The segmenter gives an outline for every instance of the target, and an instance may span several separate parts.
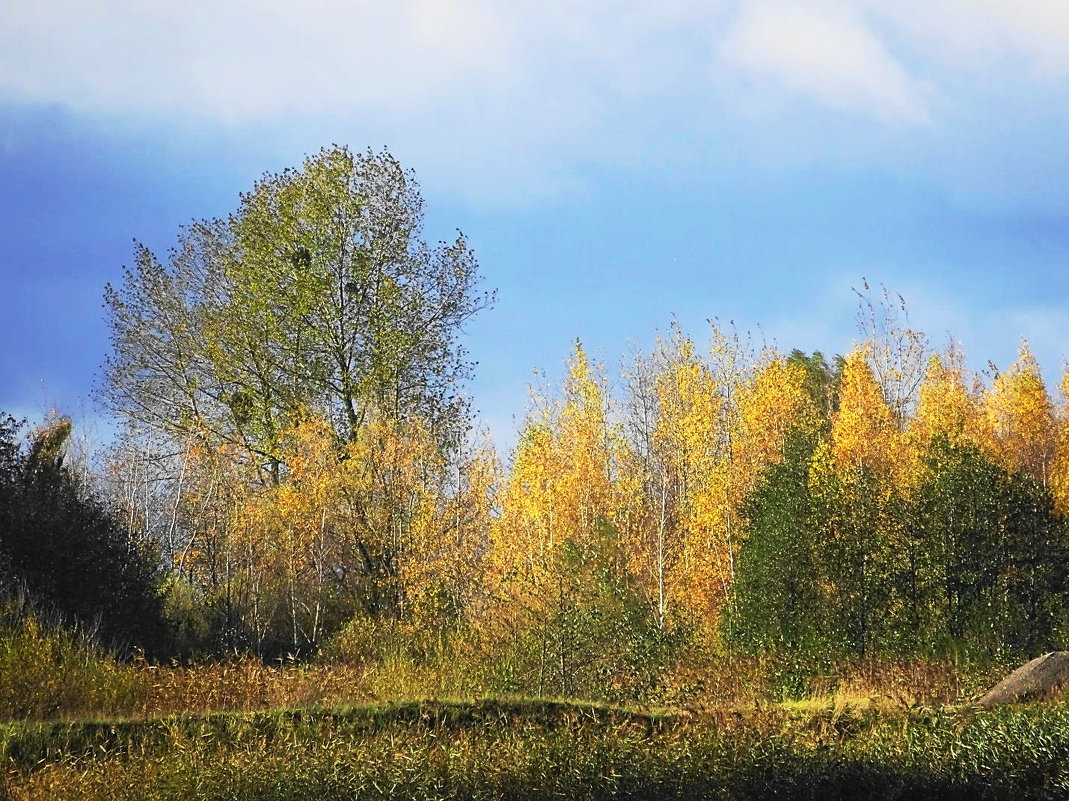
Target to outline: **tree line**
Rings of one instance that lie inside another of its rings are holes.
[[[681,647],[835,655],[1034,652],[1064,641],[1069,493],[1069,410],[1055,404],[1025,344],[1016,363],[999,374],[973,375],[956,348],[933,349],[897,296],[865,287],[859,294],[859,343],[841,358],[754,346],[740,333],[713,323],[702,345],[677,326],[622,368],[612,393],[608,374],[577,344],[561,388],[534,396],[515,449],[504,461],[472,430],[464,384],[471,371],[459,342],[462,325],[493,302],[465,237],[431,247],[422,240],[422,201],[416,181],[388,154],[330,148],[308,159],[301,169],[263,177],[229,218],[187,226],[166,260],[138,246],[134,266],[104,296],[113,345],[101,391],[124,427],[91,491],[123,553],[103,558],[137,568],[152,588],[136,618],[163,620],[172,654],[246,651],[266,656],[328,652],[363,660],[398,642],[414,660],[449,649],[477,656],[504,686],[569,693],[593,681],[647,687]],[[54,446],[44,434],[28,450],[6,446],[29,465]],[[28,576],[8,535],[0,547],[9,573]]]

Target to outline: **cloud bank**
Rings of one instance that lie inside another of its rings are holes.
[[[987,84],[1055,88],[1069,76],[1069,7],[1059,0],[692,0],[505,3],[488,0],[309,1],[300,5],[284,0],[187,0],[181,3],[115,0],[14,0],[0,5],[0,103],[58,104],[81,114],[172,125],[299,132],[300,142],[329,140],[410,143],[431,162],[475,171],[491,182],[504,171],[528,173],[528,184],[563,180],[576,165],[643,159],[681,138],[711,141],[745,124],[749,106],[762,108],[761,125],[809,115],[813,120],[857,124],[860,132],[939,130],[949,108],[971,107],[988,114]],[[665,104],[678,111],[657,127]]]
[[[1055,0],[901,0],[893,4],[871,0],[835,2],[746,0],[703,3],[672,0],[651,6],[640,2],[506,4],[482,0],[399,0],[389,3],[312,0],[299,5],[278,0],[235,0],[226,4],[196,0],[180,3],[61,0],[14,0],[0,7],[0,84],[12,95],[93,110],[197,114],[227,120],[369,107],[400,112],[467,91],[486,94],[540,87],[542,77],[567,94],[567,82],[580,83],[616,96],[661,90],[657,77],[671,72],[672,38],[697,30],[707,32],[709,64],[720,51],[729,67],[743,76],[762,76],[788,90],[805,92],[821,103],[911,119],[921,118],[923,78],[894,51],[981,69],[985,62],[1013,56],[1031,73],[1062,78],[1069,72],[1069,6]]]

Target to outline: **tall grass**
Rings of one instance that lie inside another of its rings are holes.
[[[982,712],[967,702],[1006,670],[1006,665],[943,660],[838,662],[693,650],[668,665],[637,707],[622,709],[592,703],[613,699],[613,688],[592,683],[579,688],[587,702],[409,700],[499,694],[502,671],[475,648],[443,641],[435,648],[388,647],[357,661],[335,653],[331,662],[265,664],[250,657],[193,665],[152,665],[138,659],[123,663],[94,646],[91,639],[22,614],[0,617],[0,722],[0,771],[0,799],[11,799],[327,799],[758,798],[1069,798],[1069,707],[1057,705]],[[650,712],[656,706],[670,706],[672,713]]]
[[[77,631],[45,623],[34,613],[17,610],[12,603],[0,609],[0,720],[28,719],[41,720],[60,717],[83,716],[112,716],[124,713],[145,698],[147,686],[142,675],[124,668],[110,655],[100,650],[89,637]]]
[[[396,643],[360,660],[329,651],[325,661],[265,663],[247,656],[190,665],[152,665],[139,658],[123,662],[94,645],[92,639],[78,632],[43,623],[35,614],[0,610],[0,721],[94,718],[143,718],[187,712],[248,711],[286,707],[331,706],[422,698],[541,695],[544,689],[531,677],[509,670],[470,642],[444,640],[436,647],[414,652],[406,643]],[[574,697],[592,701],[673,707],[695,711],[751,707],[754,703],[842,697],[888,699],[910,706],[958,703],[977,695],[1007,671],[1006,664],[975,664],[936,659],[835,661],[735,654],[694,648],[662,669],[655,683],[638,698],[622,697],[610,682],[589,682],[576,688]]]
[[[141,718],[192,712],[247,711],[287,707],[301,707],[351,704],[368,700],[364,670],[356,666],[285,663],[270,665],[248,656],[237,656],[229,660],[189,665],[154,666],[142,662],[130,666],[128,670],[138,675],[145,687],[145,693],[125,712],[126,716]]]
[[[1069,795],[1069,707],[1029,707],[991,712],[910,709],[828,709],[810,715],[766,705],[745,713],[663,718],[584,705],[485,704],[411,705],[333,713],[229,715],[54,730],[40,736],[53,743],[67,742],[43,755],[29,747],[36,730],[1,729],[7,762],[3,790],[7,798],[34,801],[41,799],[264,799],[513,799],[846,798],[1055,799]]]
[[[123,662],[94,643],[91,636],[77,630],[45,622],[36,614],[10,606],[0,607],[0,721],[142,718],[186,712],[239,711],[286,707],[353,703],[368,698],[362,669],[340,665],[266,664],[248,657],[195,665],[152,665],[139,658]]]

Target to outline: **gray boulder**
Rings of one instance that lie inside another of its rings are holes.
[[[1060,695],[1063,688],[1069,684],[1069,651],[1058,651],[1048,653],[1034,659],[1014,671],[994,687],[978,702],[980,706],[987,708],[1009,703],[1050,700]]]

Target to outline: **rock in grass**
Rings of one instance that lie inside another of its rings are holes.
[[[1014,671],[989,691],[979,702],[980,706],[988,708],[1008,703],[1049,700],[1059,695],[1063,688],[1069,684],[1069,651],[1058,651],[1048,653],[1034,659]]]

